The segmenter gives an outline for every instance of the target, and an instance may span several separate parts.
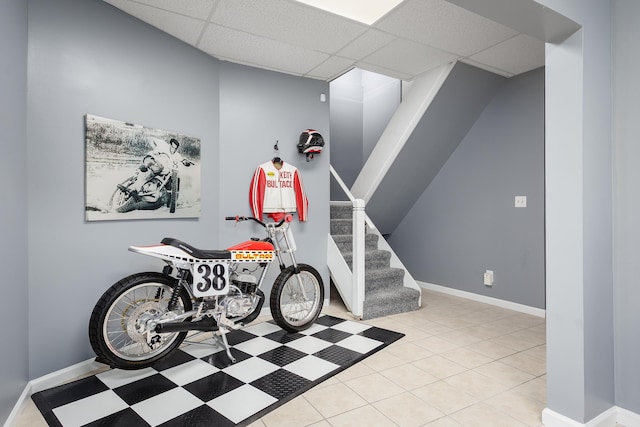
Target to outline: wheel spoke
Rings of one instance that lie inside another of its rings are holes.
[[[161,334],[162,339],[152,347],[147,344],[147,324],[160,318],[166,311],[168,299],[162,299],[163,295],[172,290],[168,285],[150,282],[136,286],[124,293],[111,304],[103,325],[103,334],[106,344],[113,354],[120,358],[131,361],[135,361],[147,359],[151,356],[161,353],[173,343],[177,337],[179,333]],[[184,306],[180,303],[178,309],[184,312]]]
[[[294,329],[307,327],[314,321],[322,307],[322,296],[321,282],[311,270],[308,265],[300,269],[299,276],[291,274],[286,278],[280,289],[279,302],[279,312],[285,325],[289,325]]]

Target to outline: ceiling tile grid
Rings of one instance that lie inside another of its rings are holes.
[[[338,55],[359,60],[364,58],[372,54],[376,51],[387,45],[396,39],[397,37],[381,31],[372,28],[350,43],[338,52]]]
[[[205,25],[205,22],[191,17],[150,6],[140,3],[127,0],[104,0],[127,13],[163,31],[188,44],[195,45]]]
[[[355,60],[348,58],[343,58],[335,55],[330,57],[325,61],[304,76],[308,77],[328,81],[333,79],[343,74],[347,70],[352,69],[355,65]]]
[[[104,0],[113,5],[127,3],[137,3],[142,4],[171,12],[188,16],[195,18],[202,19],[208,17],[213,9],[217,0],[190,0],[186,1],[164,0],[138,0],[135,2],[127,0]]]
[[[536,39],[523,34],[519,34],[511,38],[490,48],[473,55],[469,59],[485,64],[491,64],[496,67],[511,73],[515,75],[526,72],[539,67],[544,64],[545,56],[545,46]]]
[[[519,74],[544,65],[544,42],[513,30],[444,0],[405,0],[371,26],[292,0],[102,0],[129,14],[219,59],[271,70],[328,81],[356,67],[408,81],[420,74],[445,63],[458,60],[507,77]]]
[[[442,0],[406,0],[403,4],[376,23],[376,27],[388,32],[438,48],[463,57],[470,55],[514,36],[517,32],[459,7]]]
[[[274,40],[260,37],[247,33],[211,24],[206,28],[198,47],[210,55],[241,63],[297,75],[304,75],[329,58],[329,54],[309,50]]]
[[[396,68],[410,75],[418,75],[428,70],[452,61],[457,58],[455,55],[433,48],[423,44],[403,39],[397,39],[360,61],[382,67],[386,67],[390,64],[394,64]]]
[[[263,37],[277,40],[300,46],[309,49],[333,54],[340,50],[343,46],[363,33],[367,30],[367,26],[290,0],[220,0],[211,18],[211,22]]]

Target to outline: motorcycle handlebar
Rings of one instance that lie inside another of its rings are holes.
[[[259,224],[264,227],[267,225],[262,221],[254,217],[240,216],[226,216],[224,220],[231,221],[229,220],[238,222],[242,221],[251,220]],[[286,222],[290,222],[293,220],[293,216],[291,214],[287,214],[284,218],[275,225],[275,227],[280,227]]]

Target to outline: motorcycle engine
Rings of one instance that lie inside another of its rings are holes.
[[[230,318],[233,317],[239,317],[248,315],[252,310],[255,301],[257,297],[255,293],[257,286],[257,280],[253,275],[247,274],[239,274],[230,277],[231,284],[238,290],[229,294],[224,301],[224,305],[226,308],[226,316]]]

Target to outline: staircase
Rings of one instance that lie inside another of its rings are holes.
[[[391,252],[384,250],[378,249],[378,234],[367,233],[365,239],[365,285],[363,311],[362,319],[369,319],[416,310],[420,304],[420,291],[403,286],[403,281],[405,272],[403,269],[390,267]],[[331,203],[330,214],[331,224],[330,233],[350,269],[352,265],[352,208],[348,205],[337,203]]]

